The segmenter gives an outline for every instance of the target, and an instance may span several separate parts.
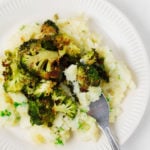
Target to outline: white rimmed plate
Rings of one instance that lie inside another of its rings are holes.
[[[118,119],[115,125],[116,133],[119,139],[120,144],[123,144],[131,135],[138,125],[143,115],[149,97],[150,85],[150,72],[148,59],[143,45],[137,33],[126,17],[118,10],[113,6],[107,2],[103,0],[43,0],[14,0],[8,1],[8,0],[0,6],[0,49],[6,48],[7,37],[13,32],[14,28],[18,27],[22,24],[43,20],[50,18],[53,14],[58,13],[62,17],[67,17],[74,16],[80,12],[83,12],[92,19],[91,28],[98,32],[103,32],[105,38],[110,46],[114,51],[114,53],[119,54],[118,58],[124,60],[124,61],[132,71],[136,82],[137,86],[136,90],[126,97],[122,105],[123,112]],[[41,150],[55,149],[76,150],[76,149],[80,150],[84,149],[89,150],[104,150],[109,149],[108,142],[103,135],[97,143],[87,142],[74,141],[74,140],[71,141],[63,147],[58,147],[56,148],[50,145],[35,145],[31,143],[24,137],[25,131],[18,130],[18,128],[14,130],[0,129],[0,146],[1,150]]]

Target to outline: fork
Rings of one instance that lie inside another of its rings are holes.
[[[89,112],[87,113],[91,116],[96,119],[96,120],[100,126],[102,130],[106,136],[110,144],[112,150],[120,150],[119,146],[117,142],[113,136],[112,136],[109,126],[109,106],[104,95],[102,93],[99,99],[99,100],[96,101],[91,103],[89,108],[90,108]]]

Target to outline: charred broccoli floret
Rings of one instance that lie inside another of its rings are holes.
[[[30,73],[43,79],[55,79],[59,78],[60,72],[60,70],[58,66],[59,60],[59,56],[57,51],[54,51],[55,48],[53,44],[52,46],[51,40],[53,40],[49,37],[44,37],[46,38],[30,40],[22,44],[19,49],[20,49],[19,54],[20,58],[20,62],[23,68],[30,72]],[[50,46],[52,47],[52,51],[50,50]],[[42,47],[43,45],[44,43],[44,48]],[[49,45],[48,43],[49,41]],[[48,49],[45,49],[46,48]]]
[[[96,62],[97,58],[97,54],[93,48],[92,50],[88,52],[84,55],[82,57],[80,61],[85,64],[90,65],[94,64]]]
[[[77,112],[77,104],[75,100],[70,96],[68,96],[68,95],[63,89],[59,87],[60,88],[55,89],[52,94],[51,96],[53,101],[54,101],[53,111],[57,113],[58,112],[66,114],[67,116],[73,119],[76,116]]]
[[[78,75],[77,75],[79,82],[81,85],[81,87],[86,87],[85,85],[88,84],[94,86],[98,86],[100,84],[100,80],[106,80],[104,81],[109,82],[109,77],[106,71],[104,63],[104,58],[99,56],[99,54],[94,50],[96,49],[92,49],[92,50],[83,55],[81,59],[80,58],[80,63],[83,65],[79,65],[78,70]],[[85,77],[85,73],[86,75],[88,77]],[[82,77],[83,75],[83,79]],[[86,80],[86,84],[85,82]],[[82,85],[83,83],[83,86]]]
[[[19,48],[20,52],[19,50],[19,55],[25,54],[30,55],[36,55],[41,49],[41,44],[40,40],[36,39],[31,39],[31,40],[24,42]]]
[[[55,44],[60,52],[63,51],[63,53],[68,55],[72,57],[79,57],[81,52],[80,48],[75,45],[71,39],[72,38],[65,34],[60,34],[56,36],[55,39]]]
[[[89,83],[88,78],[86,72],[86,66],[82,64],[79,64],[77,68],[77,80],[80,86],[80,90],[83,92],[86,92],[89,86]]]
[[[72,39],[68,38],[70,37],[65,34],[58,34],[55,38],[55,42],[54,40],[56,47],[57,45],[58,50],[62,50],[64,46],[66,46],[70,44],[71,40]]]
[[[75,101],[70,97],[66,97],[66,99],[62,102],[58,104],[54,104],[53,111],[56,112],[60,112],[65,114],[69,117],[73,119],[76,115],[77,113],[77,105]]]
[[[54,43],[54,38],[48,37],[44,37],[41,41],[41,47],[47,50],[56,51],[57,51],[57,47],[56,46]]]
[[[66,96],[66,93],[60,88],[56,88],[58,89],[54,89],[53,93],[51,94],[53,101],[57,102],[55,101],[60,102],[61,102],[65,100]]]
[[[101,77],[98,71],[94,65],[91,65],[79,64],[77,68],[77,80],[80,86],[80,90],[83,92],[86,92],[87,91],[89,86],[99,86],[100,84]]]
[[[60,71],[59,67],[58,67],[52,64],[55,62],[57,62],[58,57],[58,53],[57,52],[42,50],[40,51],[39,52],[39,53],[33,56],[24,54],[21,57],[21,62],[22,66],[32,74],[41,78],[44,79],[48,80],[49,79],[55,79],[59,78],[60,72]]]
[[[99,73],[97,69],[93,66],[88,66],[86,69],[87,74],[87,78],[89,82],[90,85],[93,86],[99,86],[100,84],[100,80],[101,78]]]
[[[98,58],[95,64],[94,65],[94,66],[98,71],[101,78],[102,79],[107,82],[109,82],[109,76],[107,72],[106,73],[106,69],[104,63],[104,58],[102,57],[100,58]]]
[[[50,95],[53,91],[53,89],[56,84],[57,83],[50,80],[40,80],[42,81],[38,81],[38,83],[37,83],[33,85],[33,83],[31,86],[31,82],[28,86],[24,86],[23,90],[22,90],[25,95],[29,98],[33,98],[34,99],[46,97],[50,96]]]
[[[53,122],[55,118],[55,116],[52,109],[53,105],[53,101],[48,97],[47,98],[32,100],[31,98],[28,102],[29,106],[29,108],[28,112],[30,116],[30,120],[32,124],[40,125],[44,125],[42,124],[49,126],[49,127],[52,126]]]
[[[75,64],[80,60],[78,58],[69,56],[70,55],[65,54],[64,56],[59,59],[59,62],[60,66],[62,69],[63,70],[70,66],[71,64]]]
[[[56,84],[56,82],[53,82],[49,80],[45,81],[47,80],[43,80],[38,83],[37,84],[34,90],[33,95],[33,96],[37,98],[50,96],[51,92],[52,94],[53,88]]]
[[[41,28],[41,32],[45,35],[54,35],[58,34],[59,30],[58,26],[52,21],[50,20],[46,20],[48,21],[45,21]]]
[[[6,57],[3,61],[3,65],[5,68],[4,73],[3,71],[4,79],[4,83],[3,85],[6,92],[18,92],[22,90],[25,85],[26,84],[30,83],[33,79],[33,77],[31,76],[29,76],[29,74],[24,72],[24,70],[20,68],[19,64],[18,64],[19,62],[17,56],[17,52],[15,51],[14,53],[10,51],[6,51],[5,55]]]
[[[28,54],[33,55],[37,54],[41,49],[49,50],[53,51],[57,51],[57,48],[55,44],[54,43],[54,37],[48,36],[46,36],[40,39],[30,39],[30,40],[25,42],[19,47],[20,51],[20,52]]]

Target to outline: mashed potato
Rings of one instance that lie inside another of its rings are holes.
[[[74,87],[73,89],[79,100],[80,104],[76,118],[73,121],[67,118],[62,115],[57,116],[53,127],[49,128],[44,126],[38,126],[36,125],[32,126],[30,122],[30,118],[28,114],[28,109],[27,98],[21,93],[10,93],[6,94],[3,89],[2,85],[3,83],[3,79],[0,75],[1,80],[0,91],[1,96],[0,107],[0,113],[5,109],[9,110],[8,116],[4,117],[0,117],[0,125],[3,126],[14,125],[18,125],[23,128],[27,128],[28,127],[35,142],[40,143],[44,143],[53,142],[58,134],[61,139],[56,140],[59,144],[66,142],[72,135],[71,131],[78,133],[80,137],[84,140],[97,140],[100,134],[100,130],[95,120],[91,117],[86,114],[89,108],[89,104],[93,101],[96,101],[99,97],[102,91],[105,95],[110,105],[110,122],[114,123],[117,117],[121,113],[120,109],[120,105],[125,96],[129,90],[134,88],[135,86],[131,76],[130,72],[126,66],[120,62],[115,59],[111,51],[103,45],[100,40],[98,36],[91,32],[88,26],[88,21],[86,17],[80,16],[79,17],[67,19],[58,19],[56,22],[62,33],[67,33],[71,37],[74,42],[80,49],[84,51],[88,51],[92,48],[96,49],[99,54],[105,58],[105,65],[108,73],[110,77],[110,83],[102,82],[101,87],[94,87],[90,86],[88,89],[88,92],[80,92],[78,82],[76,81],[77,67],[76,65],[72,65],[67,68],[64,73],[68,81],[72,82]],[[40,32],[41,24],[33,24],[25,26],[18,31],[13,37],[10,41],[11,41],[8,46],[9,49],[13,49],[18,46],[22,43],[32,38],[39,38],[42,36]],[[15,109],[14,103],[20,106]],[[3,70],[1,66],[1,75]]]

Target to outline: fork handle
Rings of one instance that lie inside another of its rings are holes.
[[[103,131],[105,132],[105,136],[106,135],[109,142],[111,146],[112,150],[120,150],[120,149],[117,142],[116,141],[112,135],[109,127],[106,127]]]

